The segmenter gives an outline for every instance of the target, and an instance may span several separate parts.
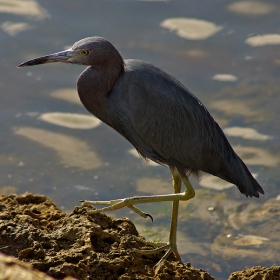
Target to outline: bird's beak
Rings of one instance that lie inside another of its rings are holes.
[[[37,58],[24,62],[17,66],[19,68],[20,68],[28,66],[32,66],[36,65],[49,63],[56,62],[70,62],[71,57],[72,57],[73,52],[72,48],[67,50],[56,53],[44,56]]]

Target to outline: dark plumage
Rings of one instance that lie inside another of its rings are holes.
[[[120,133],[135,147],[142,157],[172,167],[180,167],[189,175],[193,173],[197,174],[201,171],[217,176],[236,185],[244,195],[258,197],[263,191],[242,161],[233,150],[221,129],[201,102],[173,77],[162,70],[148,63],[132,59],[123,60],[119,53],[109,42],[102,38],[93,37],[84,39],[74,44],[73,49],[77,48],[94,49],[93,55],[87,60],[86,65],[93,65],[83,72],[78,79],[77,84],[78,91],[81,101],[87,110]]]
[[[148,63],[133,59],[123,60],[120,54],[111,43],[101,37],[89,37],[81,40],[74,44],[71,49],[58,53],[29,61],[21,64],[20,67],[58,61],[90,66],[78,77],[77,88],[81,101],[88,111],[121,134],[134,146],[142,157],[170,167],[174,178],[182,178],[185,185],[184,179],[193,174],[198,176],[203,172],[212,174],[236,185],[241,192],[247,196],[259,197],[259,193],[264,194],[263,190],[251,174],[241,159],[236,155],[221,129],[201,102],[173,77],[162,70]]]

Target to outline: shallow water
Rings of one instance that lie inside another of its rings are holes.
[[[280,57],[279,47],[280,41],[279,19],[280,5],[277,1],[159,1],[23,1],[0,0],[0,28],[1,50],[0,87],[1,91],[0,114],[1,143],[0,148],[0,189],[3,194],[13,192],[22,193],[26,191],[48,195],[62,210],[71,211],[80,199],[105,200],[145,194],[164,194],[172,192],[169,169],[152,164],[147,166],[136,156],[132,146],[110,128],[84,116],[90,116],[79,102],[75,88],[75,81],[84,67],[62,64],[53,64],[20,69],[15,68],[20,62],[39,56],[63,50],[82,38],[95,35],[105,37],[115,45],[124,58],[135,58],[148,61],[164,69],[182,82],[203,102],[227,134],[231,143],[264,188],[266,195],[258,199],[246,199],[235,188],[211,177],[203,178],[200,183],[192,181],[198,196],[188,203],[181,203],[178,243],[184,261],[190,261],[194,266],[208,269],[213,276],[224,279],[236,268],[241,269],[246,266],[246,244],[242,243],[245,261],[241,264],[233,260],[229,263],[224,255],[215,253],[220,236],[234,235],[236,247],[240,246],[242,238],[253,240],[248,246],[261,256],[266,254],[269,243],[269,231],[254,239],[246,230],[253,228],[257,237],[258,228],[256,224],[230,228],[232,219],[250,207],[260,207],[266,200],[279,196],[279,151]],[[167,240],[169,227],[170,202],[150,205],[143,205],[142,209],[154,217],[154,223],[142,219],[126,209],[109,213],[118,217],[129,216],[137,225],[139,232],[149,238]],[[274,262],[264,257],[254,261],[256,265],[270,265]],[[262,246],[265,241],[268,245]]]

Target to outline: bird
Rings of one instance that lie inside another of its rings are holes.
[[[82,39],[73,44],[72,48],[24,62],[18,65],[19,68],[55,62],[60,62],[87,66],[77,79],[77,89],[81,102],[88,111],[119,133],[132,144],[144,160],[151,160],[170,169],[172,178],[173,193],[163,195],[137,196],[107,201],[93,201],[85,200],[83,205],[106,205],[105,207],[88,211],[89,214],[111,211],[126,207],[131,209],[144,218],[152,217],[135,206],[136,204],[172,201],[172,210],[169,241],[165,243],[154,243],[154,248],[147,250],[130,249],[134,252],[145,254],[151,254],[165,251],[164,255],[157,264],[168,258],[172,252],[180,262],[181,258],[177,246],[176,239],[179,202],[190,200],[195,196],[195,192],[189,180],[191,176],[199,178],[206,173],[220,178],[237,186],[240,192],[247,197],[258,197],[265,192],[252,175],[244,163],[235,152],[220,127],[200,100],[194,95],[178,80],[163,70],[147,62],[135,59],[124,59],[114,45],[104,38],[95,36]],[[185,188],[181,193],[182,182]]]

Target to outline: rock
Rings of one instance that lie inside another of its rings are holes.
[[[280,266],[273,266],[269,268],[267,268],[260,266],[256,266],[254,267],[235,272],[231,274],[228,280],[279,280],[280,278]]]
[[[209,280],[216,279],[202,269],[196,269],[189,264],[181,264],[172,256],[158,266],[156,270],[152,269],[164,253],[143,256],[139,254],[128,252],[129,248],[146,249],[150,248],[141,242],[134,239],[133,235],[139,237],[137,230],[131,221],[127,218],[117,219],[111,218],[103,214],[85,215],[85,209],[78,207],[71,213],[67,214],[59,210],[52,202],[44,196],[27,193],[23,195],[0,196],[0,230],[1,234],[0,243],[0,252],[13,256],[22,261],[29,262],[28,271],[31,267],[46,273],[53,278],[60,279],[69,276],[79,279],[111,280],[116,279],[124,280],[129,279],[174,279]],[[25,263],[3,256],[5,264],[11,262],[24,268]],[[22,277],[18,276],[6,279],[42,279],[38,277],[32,278]],[[5,273],[7,268],[1,265],[0,274]],[[33,273],[40,273],[34,269]],[[53,279],[49,277],[44,279]]]
[[[25,262],[19,260],[13,257],[10,257],[3,254],[0,254],[0,275],[1,273],[0,279],[11,280],[53,280],[55,279],[51,277],[44,273],[37,270],[33,269],[31,265]],[[66,280],[75,280],[75,278],[71,277],[67,277],[63,279]]]

